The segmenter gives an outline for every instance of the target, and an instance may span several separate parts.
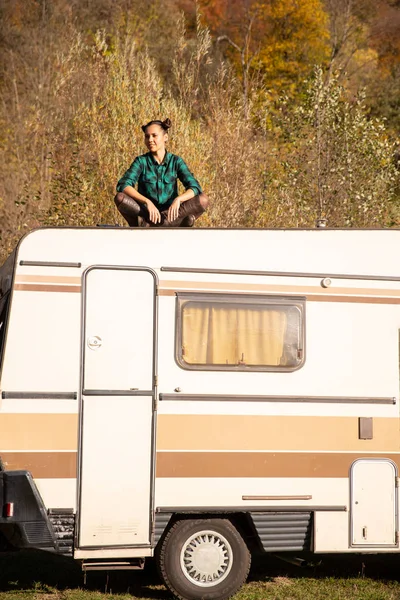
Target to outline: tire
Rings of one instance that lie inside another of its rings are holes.
[[[176,522],[167,533],[158,551],[156,558],[160,574],[165,584],[174,595],[182,600],[225,600],[237,592],[247,578],[251,563],[250,553],[243,539],[236,529],[228,519],[208,518],[207,519],[183,520]]]

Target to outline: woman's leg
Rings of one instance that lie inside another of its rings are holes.
[[[149,223],[149,214],[147,208],[143,205],[137,202],[132,198],[122,192],[118,192],[114,199],[116,206],[120,213],[125,219],[128,223],[130,227],[139,227],[139,221],[138,217],[141,217],[145,222]]]
[[[120,192],[115,196],[114,201],[119,211],[131,227],[139,227],[138,217],[141,217],[145,222],[151,226],[180,227],[189,227],[193,226],[195,220],[201,216],[207,208],[209,203],[207,195],[202,193],[187,201],[181,204],[179,210],[178,217],[172,221],[168,221],[168,210],[161,211],[161,223],[155,225],[150,222],[149,214],[147,208],[122,192]]]
[[[183,227],[189,227],[193,226],[195,220],[201,216],[207,209],[209,202],[207,195],[202,193],[181,204],[179,210],[178,217],[172,221],[168,221],[167,216],[167,211],[163,211],[162,216],[163,214],[165,218],[162,224],[163,226],[176,227],[182,226]]]

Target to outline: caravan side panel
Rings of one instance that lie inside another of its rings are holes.
[[[78,409],[81,295],[80,274],[77,269],[71,269],[18,266],[12,291],[11,308],[1,380],[2,395],[0,412],[1,444],[0,453],[6,470],[30,470],[47,508],[76,508],[76,492],[78,433]]]

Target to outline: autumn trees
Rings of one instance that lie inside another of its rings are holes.
[[[266,2],[258,1],[228,3],[229,10],[224,11],[234,14],[225,16],[224,20],[215,25],[216,29],[223,32],[222,37],[232,38],[239,47],[245,49],[245,59],[252,72],[260,75],[264,84],[270,93],[277,97],[283,92],[294,93],[301,81],[311,73],[312,65],[326,62],[329,54],[329,35],[327,27],[328,17],[320,0],[270,0]],[[211,0],[207,1],[209,12]]]
[[[281,141],[276,155],[271,159],[265,172],[266,188],[264,195],[264,215],[260,215],[260,222],[284,226],[288,218],[297,227],[311,227],[318,219],[325,219],[330,227],[374,227],[395,225],[399,215],[396,188],[398,184],[398,167],[395,161],[393,145],[387,135],[383,124],[377,119],[367,117],[364,93],[360,94],[350,102],[346,98],[345,91],[337,76],[331,76],[327,83],[319,66],[306,89],[302,103],[289,107],[285,101],[280,107],[279,119]]]
[[[314,226],[316,217],[326,217],[330,226],[399,226],[399,179],[397,138],[400,125],[400,3],[395,0],[200,0],[78,0],[0,0],[0,70],[0,235],[3,255],[25,231],[42,224],[83,225],[120,222],[112,202],[116,181],[133,156],[144,151],[140,125],[157,115],[173,119],[170,149],[183,155],[201,181],[211,198],[211,207],[201,224],[209,226]]]

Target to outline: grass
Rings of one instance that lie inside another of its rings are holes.
[[[298,567],[265,555],[254,560],[249,579],[234,599],[237,600],[400,600],[400,556],[333,556],[311,557],[312,563],[305,567]],[[85,584],[79,564],[64,558],[34,551],[15,554],[7,553],[0,556],[0,600],[130,600],[134,599],[157,600],[171,600],[171,596],[159,580],[154,564],[150,561],[143,571],[131,572],[89,573]]]

